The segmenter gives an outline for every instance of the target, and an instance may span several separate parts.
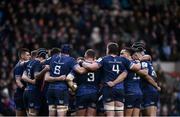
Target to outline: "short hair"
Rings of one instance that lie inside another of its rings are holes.
[[[109,43],[108,43],[107,47],[109,51],[108,50],[108,54],[113,54],[118,55],[119,53],[119,47],[117,43],[111,42]]]
[[[94,50],[93,49],[89,49],[85,52],[85,56],[91,58],[95,58],[96,54]]]
[[[127,47],[125,47],[121,50],[124,50],[130,54],[131,56],[134,52],[131,48]]]
[[[32,52],[31,50],[31,58],[33,58],[37,57],[37,50],[33,50]]]
[[[56,54],[58,54],[62,51],[58,48],[52,48],[50,51],[50,56],[52,56]]]
[[[20,48],[18,53],[18,57],[21,58],[21,55],[26,54],[24,53],[29,52],[29,49],[25,48]]]
[[[37,57],[41,57],[45,59],[47,54],[46,49],[45,48],[41,48],[37,50]]]
[[[145,50],[145,46],[144,43],[140,42],[135,42],[131,47],[131,49],[135,52],[141,52]]]
[[[61,53],[66,54],[70,54],[70,52],[72,48],[70,44],[63,44],[61,47]]]

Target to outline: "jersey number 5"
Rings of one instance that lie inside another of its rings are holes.
[[[54,74],[59,75],[60,75],[60,71],[61,67],[62,66],[56,65],[54,69]]]

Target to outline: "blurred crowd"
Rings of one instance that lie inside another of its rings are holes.
[[[12,97],[16,86],[11,73],[14,66],[18,59],[17,54],[19,48],[24,47],[28,48],[31,50],[41,47],[49,49],[53,47],[60,47],[61,44],[70,43],[73,45],[74,50],[71,54],[75,57],[83,55],[86,49],[91,48],[95,49],[100,57],[105,54],[105,49],[104,45],[111,41],[119,43],[120,47],[128,46],[137,41],[141,41],[145,43],[147,49],[147,53],[151,55],[154,61],[180,61],[180,54],[177,52],[180,51],[180,8],[180,0],[17,0],[1,0],[0,3],[0,80],[0,113],[14,114],[14,105]],[[166,115],[174,113],[174,114],[178,113],[179,107],[174,104],[180,103],[180,99],[179,88],[175,88],[166,84],[170,81],[165,80],[165,76],[163,72],[160,72],[160,83],[163,88],[161,95],[161,102],[160,104],[161,108],[160,113]],[[180,81],[177,82],[179,86],[180,85]]]

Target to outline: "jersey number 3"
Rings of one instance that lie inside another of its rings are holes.
[[[88,73],[88,77],[87,81],[89,82],[93,82],[95,80],[94,73]]]

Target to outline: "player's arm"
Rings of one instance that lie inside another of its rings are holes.
[[[160,91],[161,89],[158,85],[153,79],[149,74],[148,76],[148,71],[145,69],[143,69],[136,72],[139,76],[140,76],[145,79],[153,86]]]
[[[24,71],[22,77],[22,79],[26,82],[33,84],[35,84],[36,80],[34,78],[33,80],[29,78],[28,79],[27,73],[28,72]]]
[[[67,78],[66,77],[65,75],[62,75],[58,77],[54,77],[50,76],[50,74],[51,73],[47,72],[45,74],[45,81],[50,82],[63,81]]]
[[[124,81],[124,80],[127,76],[128,72],[127,74],[127,71],[122,72],[114,81],[111,81],[107,82],[108,86],[112,87],[121,82]]]
[[[145,55],[143,56],[138,60],[143,61],[151,61],[152,59],[153,58],[149,55]]]
[[[102,59],[98,61],[100,62],[95,62],[91,63],[83,62],[83,61],[79,64],[88,70],[92,71],[96,71],[98,69],[103,65],[101,65],[102,61],[101,63],[102,60]]]
[[[44,74],[48,71],[49,71],[50,67],[49,69],[49,65],[46,65],[44,69],[39,72],[38,71],[34,73],[35,78],[36,80],[39,79],[43,78]]]
[[[72,72],[68,74],[66,78],[67,83],[69,87],[70,87],[73,92],[76,91],[77,87],[77,86],[73,81],[73,80],[75,77],[73,73]]]
[[[21,81],[21,76],[15,76],[16,78],[16,83],[18,87],[23,89],[24,87],[23,83]]]
[[[23,89],[24,87],[23,83],[21,81],[22,76],[21,72],[17,67],[14,71],[15,80],[18,87]]]
[[[87,68],[86,70],[83,66],[82,68],[79,64],[77,64],[75,65],[73,71],[74,69],[77,73],[82,74],[86,73],[87,72]]]

